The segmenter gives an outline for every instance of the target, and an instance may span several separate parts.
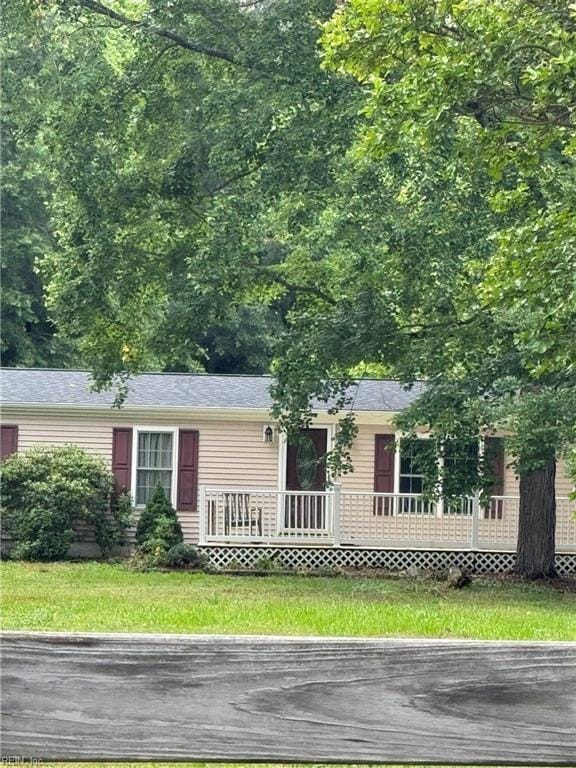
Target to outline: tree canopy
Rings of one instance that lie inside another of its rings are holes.
[[[185,0],[172,4],[127,0],[111,5],[93,0],[6,6],[8,65],[20,85],[9,92],[9,171],[13,154],[27,171],[10,175],[27,219],[35,222],[34,237],[17,225],[34,294],[41,296],[38,262],[52,317],[103,386],[146,368],[264,371],[273,357],[279,413],[287,429],[310,417],[310,396],[337,394],[356,373],[376,365],[378,371],[408,383],[423,377],[431,384],[426,397],[403,420],[425,419],[450,434],[457,400],[460,424],[505,424],[519,436],[532,429],[535,414],[549,413],[545,440],[517,442],[518,466],[534,468],[572,438],[575,361],[574,176],[574,11],[559,0],[351,0],[336,10],[331,0],[259,2]],[[343,421],[341,448],[353,434],[352,421]],[[321,67],[317,41],[321,32],[325,66]],[[19,322],[34,310],[23,303]],[[37,321],[48,323],[40,301]],[[20,262],[14,245],[13,271]]]
[[[42,148],[51,186],[47,207],[58,248],[47,251],[42,263],[50,310],[63,334],[77,343],[82,356],[100,384],[146,368],[264,371],[267,366],[286,314],[300,290],[316,290],[313,286],[294,283],[287,262],[300,259],[293,237],[320,206],[350,139],[357,113],[355,84],[320,69],[318,51],[319,22],[329,18],[334,6],[327,0],[244,4],[225,0],[206,2],[187,0],[174,4],[129,2],[108,5],[88,1],[31,5],[27,14],[14,11],[13,24],[27,36],[36,63],[33,78],[25,79],[16,117],[20,134],[33,122],[35,146]]]
[[[4,10],[4,28],[0,46],[4,71],[2,86],[3,107],[1,121],[1,148],[3,171],[2,199],[2,252],[1,256],[2,298],[1,310],[2,326],[1,365],[43,366],[64,364],[71,359],[73,344],[57,336],[55,324],[49,319],[44,300],[44,279],[39,273],[39,262],[58,247],[45,205],[50,193],[49,177],[44,165],[47,158],[35,140],[35,106],[40,96],[35,78],[39,68],[39,60],[35,51],[31,49],[29,31],[20,17],[18,8],[7,4]]]
[[[484,1],[352,0],[337,11],[323,31],[327,67],[357,78],[365,95],[363,124],[349,156],[358,170],[377,168],[383,204],[366,203],[373,210],[371,226],[383,238],[375,280],[349,259],[340,275],[343,287],[333,291],[334,303],[306,307],[294,315],[293,329],[280,360],[279,399],[307,417],[306,390],[324,391],[346,382],[349,367],[362,361],[384,361],[390,372],[409,383],[422,376],[430,383],[427,394],[400,419],[405,427],[429,423],[440,437],[498,425],[511,431],[510,445],[521,473],[539,469],[574,439],[576,364],[575,166],[576,20],[573,9],[560,2]],[[296,361],[304,356],[313,361],[314,371],[299,373]]]
[[[576,348],[574,341],[576,302],[575,238],[576,72],[576,13],[573,6],[560,0],[436,0],[430,3],[419,0],[351,0],[326,27],[324,38],[328,66],[357,77],[369,90],[365,109],[369,121],[362,138],[362,151],[381,157],[407,143],[423,153],[450,150],[446,160],[464,172],[482,162],[493,183],[487,193],[492,208],[502,214],[502,221],[492,234],[493,248],[478,295],[487,307],[505,308],[518,330],[517,340],[526,368],[536,374],[575,368]]]

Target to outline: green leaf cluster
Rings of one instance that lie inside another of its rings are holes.
[[[6,3],[3,9],[3,33],[0,48],[3,63],[2,98],[3,105],[0,135],[2,162],[2,246],[0,258],[2,290],[2,302],[0,308],[2,329],[1,360],[3,366],[61,366],[72,362],[79,363],[80,359],[73,343],[59,335],[45,305],[45,280],[39,270],[41,262],[58,248],[46,206],[51,193],[50,175],[46,169],[47,159],[45,149],[36,140],[36,124],[40,96],[37,78],[41,65],[36,47],[31,40],[27,22],[31,10],[23,4]]]
[[[357,150],[359,155],[384,158],[397,151],[441,158],[457,177],[466,181],[479,169],[487,182],[480,194],[497,216],[488,236],[490,251],[488,259],[479,259],[476,296],[479,308],[498,314],[513,328],[513,340],[527,373],[537,378],[542,374],[573,372],[576,365],[576,264],[574,255],[576,119],[576,17],[573,5],[557,0],[530,2],[523,0],[432,0],[352,0],[324,27],[325,65],[356,78],[365,86],[367,97],[364,109],[367,119]]]
[[[81,1],[74,4],[51,2],[36,6],[27,15],[10,17],[34,51],[34,77],[23,78],[15,118],[22,133],[29,115],[33,115],[35,146],[42,147],[51,188],[46,205],[57,246],[41,260],[49,308],[63,334],[76,342],[99,387],[143,369],[265,371],[288,313],[299,291],[316,291],[317,277],[301,235],[335,181],[341,158],[352,137],[359,100],[355,85],[320,69],[317,40],[320,22],[327,21],[335,7],[330,0],[281,0],[248,8],[230,0],[184,0],[176,4],[119,2],[112,5]],[[301,284],[297,279],[304,268],[308,272]]]
[[[124,497],[115,497],[115,480],[102,459],[88,454],[75,445],[56,447],[35,447],[22,454],[14,454],[3,461],[1,465],[3,527],[11,539],[11,557],[27,560],[57,560],[66,558],[70,545],[77,539],[79,526],[87,526],[92,530],[103,555],[107,555],[115,548],[125,543],[125,534],[130,522],[129,507]]]

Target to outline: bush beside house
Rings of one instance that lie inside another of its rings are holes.
[[[196,569],[203,568],[207,565],[205,559],[194,547],[184,544],[182,529],[175,510],[166,495],[162,486],[158,485],[147,504],[138,522],[136,532],[136,540],[138,547],[132,559],[133,566],[140,568],[166,567]]]
[[[162,540],[166,548],[170,547],[183,541],[182,529],[177,517],[177,513],[168,499],[162,486],[158,484],[141,515],[138,521],[135,538],[138,545],[143,546],[145,542],[154,538],[158,538]]]
[[[24,453],[14,454],[3,461],[1,467],[2,497],[2,524],[12,543],[11,557],[25,560],[57,560],[66,558],[71,544],[78,538],[78,526],[85,525],[92,529],[103,556],[109,555],[113,549],[126,543],[126,531],[130,524],[131,506],[129,497],[125,494],[116,494],[114,477],[102,459],[91,455],[74,445],[36,447]]]

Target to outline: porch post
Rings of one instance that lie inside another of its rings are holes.
[[[199,544],[201,545],[206,544],[206,526],[207,520],[206,491],[205,486],[201,485],[198,488],[198,505],[199,527]]]
[[[472,501],[472,519],[471,542],[471,550],[478,550],[479,517],[480,513],[480,503],[479,492],[477,491],[474,495]]]
[[[332,500],[333,504],[333,546],[340,546],[340,525],[341,503],[341,483],[333,483],[333,490]]]

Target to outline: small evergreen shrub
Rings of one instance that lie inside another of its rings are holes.
[[[166,551],[171,547],[183,541],[182,529],[175,510],[166,495],[162,486],[158,484],[140,517],[137,526],[135,539],[138,545],[142,546],[150,539],[160,539],[164,541]]]
[[[166,495],[162,486],[159,483],[142,513],[137,525],[135,538],[138,546],[131,559],[131,567],[142,570],[166,566],[168,553],[173,548],[177,546],[184,546],[182,529],[175,510]]]
[[[68,445],[58,447],[48,446],[36,447],[24,453],[10,455],[1,465],[3,527],[12,539],[11,556],[17,559],[34,560],[56,560],[65,558],[71,544],[76,537],[76,529],[79,523],[85,523],[94,530],[95,539],[104,555],[109,554],[113,547],[124,543],[126,530],[130,521],[130,500],[121,495],[115,498],[115,479],[102,458],[90,455],[77,446]]]

